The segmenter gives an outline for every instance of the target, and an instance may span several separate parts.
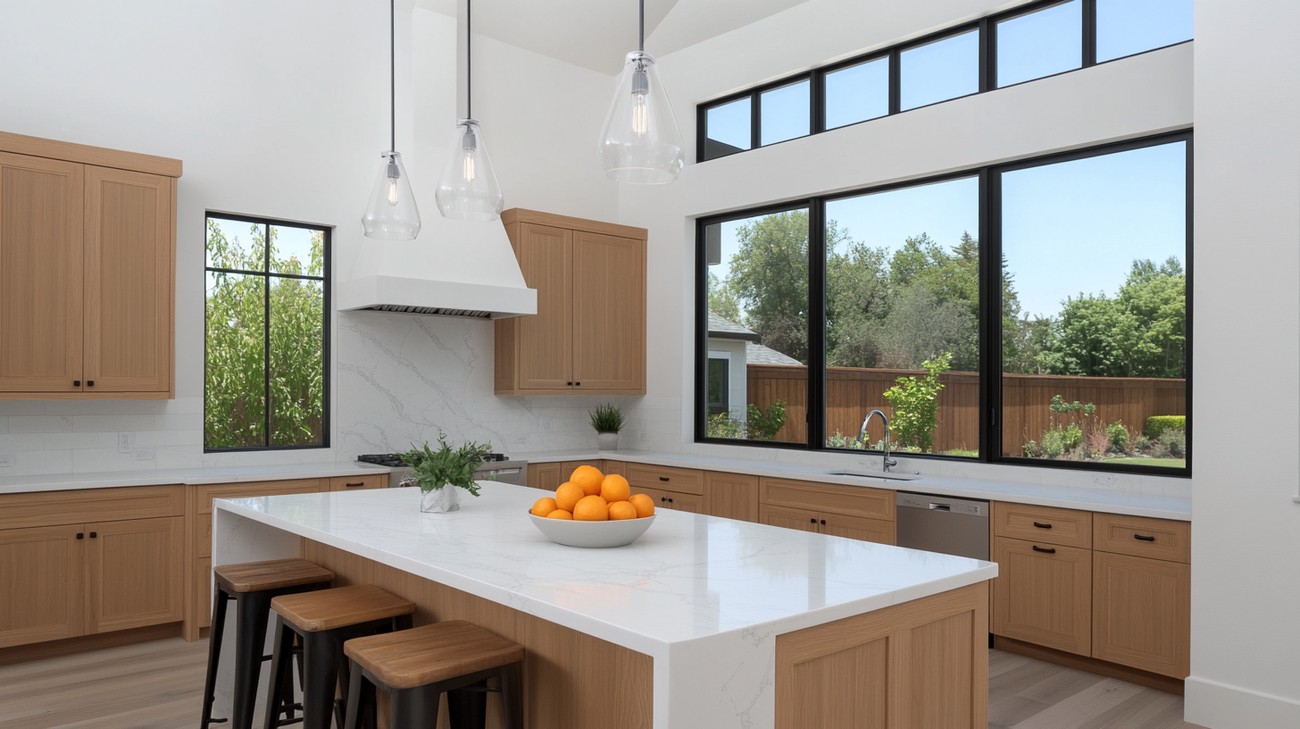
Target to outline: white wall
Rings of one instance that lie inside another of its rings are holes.
[[[1300,727],[1300,504],[1292,502],[1300,487],[1297,445],[1300,440],[1300,189],[1300,52],[1292,31],[1300,24],[1300,10],[1292,3],[1199,0],[1196,5],[1195,273],[1194,368],[1196,477],[1193,532],[1192,673],[1186,692],[1187,720],[1213,727]],[[1242,377],[1242,367],[1253,368],[1255,376]]]
[[[185,163],[178,190],[176,400],[145,402],[0,402],[0,455],[13,455],[15,466],[0,466],[0,477],[37,473],[311,460],[350,460],[356,452],[405,448],[414,439],[435,437],[440,426],[456,437],[490,438],[511,447],[586,447],[592,442],[584,400],[497,398],[491,392],[492,326],[485,323],[384,314],[337,314],[334,336],[334,448],[283,454],[203,455],[201,451],[204,211],[240,212],[335,226],[336,263],[383,244],[362,238],[358,221],[378,168],[378,153],[389,146],[387,3],[136,0],[127,4],[63,0],[54,2],[6,2],[0,14],[0,130],[179,158]],[[607,219],[616,214],[617,189],[596,168],[594,151],[610,78],[477,37],[475,45],[476,114],[483,124],[508,205]],[[441,246],[434,194],[455,119],[455,26],[451,18],[412,8],[408,0],[398,3],[398,149],[404,153],[426,226],[419,242]],[[129,433],[134,450],[118,454],[118,433]]]

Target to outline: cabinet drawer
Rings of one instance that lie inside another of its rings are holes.
[[[652,488],[661,490],[703,495],[703,473],[697,470],[639,464],[628,464],[626,479],[630,482],[633,492]]]
[[[329,491],[344,491],[385,488],[388,484],[388,474],[370,474],[369,475],[333,477],[329,479]]]
[[[703,497],[695,494],[688,494],[651,488],[639,489],[633,487],[633,493],[644,493],[652,499],[657,509],[671,509],[693,513],[704,513]]]
[[[182,515],[185,510],[185,494],[182,485],[169,486],[147,486],[25,493],[0,495],[0,529],[31,527]]]
[[[1094,517],[1094,550],[1185,563],[1190,562],[1190,524],[1186,522],[1145,517],[1098,513]]]
[[[211,514],[213,498],[246,498],[276,495],[318,492],[322,490],[322,479],[301,479],[266,482],[246,482],[200,486],[196,501],[196,514]]]
[[[1088,548],[1092,546],[1092,512],[1001,502],[994,502],[993,507],[993,529],[995,535],[1043,543]]]
[[[895,517],[894,492],[862,487],[828,485],[811,482],[768,478],[760,478],[760,502],[764,505],[779,506],[893,521]]]

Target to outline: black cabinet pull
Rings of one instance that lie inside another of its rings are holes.
[[[667,500],[669,504],[675,503],[674,502],[673,498],[669,497],[668,496]]]
[[[661,477],[658,477],[661,482],[668,482],[670,481],[670,477],[663,476],[659,476]]]
[[[579,381],[574,382],[575,386],[581,386],[581,382]]]
[[[73,382],[73,386],[76,387],[81,387],[81,380],[74,380]]]
[[[1053,548],[1046,548],[1033,545],[1032,549],[1037,552],[1049,554],[1055,554],[1057,549]]]
[[[568,386],[572,386],[574,385],[573,381],[567,381],[566,384]]]
[[[1034,520],[1033,525],[1034,527],[1042,529],[1051,529],[1053,524],[1049,523],[1041,523]]]
[[[826,521],[825,519],[821,519],[820,522],[821,525],[826,525]]]
[[[90,534],[90,538],[93,539],[97,538],[97,536],[98,536],[96,531],[91,531]]]
[[[345,488],[350,488],[361,487],[366,484],[363,482],[349,482],[345,483]]]
[[[80,540],[84,539],[84,533],[80,532],[79,531],[76,535],[76,540]]]
[[[87,380],[87,386],[89,387],[93,387],[95,383],[94,384],[94,380]]]
[[[811,524],[815,524],[817,523],[817,519],[814,517],[815,518],[810,518],[810,522]]]
[[[1157,537],[1151,535],[1134,534],[1134,539],[1146,542],[1155,542]]]
[[[667,497],[661,496],[661,503],[667,503],[668,500]]]

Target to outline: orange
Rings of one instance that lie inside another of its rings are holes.
[[[653,515],[655,510],[655,506],[651,497],[643,493],[633,494],[628,501],[635,507],[638,517],[645,517]]]
[[[589,495],[580,499],[573,509],[573,516],[575,520],[590,521],[603,521],[609,519],[609,507],[603,498],[597,495]]]
[[[603,479],[599,492],[602,497],[609,503],[628,500],[630,493],[630,487],[628,481],[622,475],[612,474]]]
[[[582,488],[577,484],[570,482],[565,482],[556,489],[555,497],[557,508],[572,512],[576,503],[585,496]]]
[[[556,509],[547,514],[546,518],[564,520],[573,520],[573,515],[569,511],[561,509]]]
[[[558,508],[556,500],[550,497],[543,497],[536,501],[529,512],[538,516],[546,516],[550,513]]]
[[[633,504],[627,501],[617,501],[609,504],[608,511],[610,520],[617,520],[634,519],[638,517],[637,510]]]
[[[605,477],[599,469],[589,465],[581,465],[574,470],[571,475],[569,481],[578,485],[583,489],[585,495],[594,495],[601,493],[601,485],[602,481]]]

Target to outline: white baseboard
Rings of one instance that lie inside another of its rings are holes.
[[[1184,717],[1186,721],[1213,729],[1293,729],[1300,726],[1300,701],[1263,693],[1242,687],[1230,685],[1192,676],[1185,680]]]

